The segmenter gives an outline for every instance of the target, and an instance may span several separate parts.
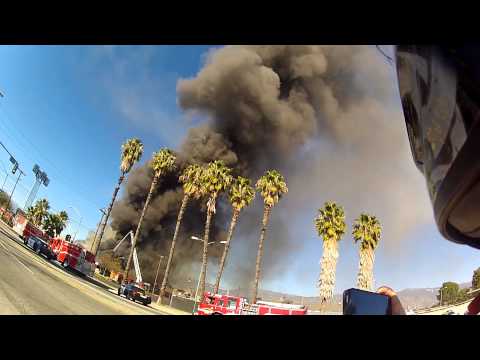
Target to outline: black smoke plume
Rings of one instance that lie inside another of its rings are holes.
[[[161,180],[146,216],[139,245],[139,252],[146,279],[153,282],[159,255],[167,255],[183,193],[177,181],[180,171],[189,163],[205,164],[213,160],[223,160],[239,174],[250,177],[253,182],[267,169],[276,168],[285,175],[291,191],[274,210],[267,237],[262,277],[263,281],[283,275],[296,250],[302,248],[302,241],[289,231],[288,224],[294,214],[304,208],[302,201],[314,202],[314,208],[320,207],[327,198],[323,190],[334,200],[340,199],[347,212],[365,210],[356,202],[363,199],[362,187],[371,190],[391,180],[392,175],[384,169],[387,163],[396,163],[406,175],[403,181],[413,181],[409,166],[403,171],[404,152],[406,148],[398,104],[392,101],[396,90],[389,66],[371,46],[286,46],[228,46],[209,53],[206,64],[194,78],[179,80],[177,86],[178,102],[182,109],[204,118],[203,124],[189,130],[178,151],[178,171]],[[252,280],[263,203],[257,197],[255,204],[241,214],[230,257],[227,283],[236,287],[249,287]],[[201,260],[201,243],[188,239],[192,235],[202,236],[205,217],[205,202],[189,203],[182,225],[172,275],[173,283],[196,277],[193,266]],[[152,179],[152,173],[147,164],[134,170],[128,177],[123,198],[113,207],[111,227],[116,235],[112,240],[117,240],[128,231],[135,228]],[[387,218],[384,205],[390,193],[376,190],[377,199],[368,199],[367,208],[377,213],[396,234],[390,235],[391,241],[413,227],[424,214],[423,209],[414,212],[400,228],[395,217]],[[223,240],[232,211],[222,196],[215,219],[213,235],[215,241]],[[219,245],[210,249],[210,262],[215,265],[222,249]],[[350,177],[345,178],[345,171],[357,175],[353,185]],[[207,280],[212,278],[216,269],[210,265]],[[385,134],[377,142],[374,135],[384,130]],[[363,174],[362,167],[376,174]],[[394,210],[401,213],[404,207],[400,206]]]

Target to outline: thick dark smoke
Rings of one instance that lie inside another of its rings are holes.
[[[205,65],[195,78],[180,80],[177,85],[178,101],[183,110],[205,117],[204,124],[190,129],[178,151],[179,171],[162,180],[147,213],[139,246],[142,265],[150,281],[155,274],[157,257],[168,252],[181,199],[183,195],[177,180],[178,174],[189,162],[203,164],[219,159],[235,169],[236,173],[248,176],[254,181],[267,169],[276,168],[286,176],[290,192],[273,211],[266,244],[262,280],[273,279],[284,274],[293,254],[302,247],[302,240],[289,232],[288,226],[294,214],[309,208],[304,204],[310,202],[314,209],[330,198],[341,202],[349,213],[370,209],[383,218],[390,230],[390,241],[395,242],[429,215],[427,207],[413,210],[401,203],[424,195],[411,190],[396,191],[404,185],[419,181],[404,154],[408,154],[398,103],[394,102],[395,84],[388,65],[374,48],[363,46],[228,46],[210,53]],[[228,282],[233,286],[249,287],[252,280],[263,203],[258,199],[241,215],[227,273]],[[112,226],[117,238],[136,226],[152,177],[149,167],[145,164],[129,174],[123,198],[115,205],[112,214]],[[189,205],[183,222],[174,264],[172,282],[195,275],[191,267],[200,261],[202,244],[188,239],[192,235],[202,235],[205,216],[204,203]],[[215,219],[213,237],[222,240],[232,212],[222,199]],[[216,264],[221,248],[211,247],[211,262]],[[399,167],[401,180],[392,175],[388,164]],[[395,201],[395,215],[385,213],[393,208],[383,206],[390,200]],[[403,223],[395,217],[404,214]],[[214,275],[211,266],[207,279]],[[392,180],[395,185],[386,187]]]

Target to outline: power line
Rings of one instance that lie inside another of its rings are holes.
[[[11,157],[13,158],[14,157],[4,145],[0,140],[0,144],[10,156]]]
[[[3,170],[6,174],[8,174],[8,170],[7,170],[5,165],[1,159],[0,160],[0,165],[2,166]]]
[[[67,180],[66,174],[57,167],[50,159],[43,155],[33,143],[33,142],[28,139],[26,135],[19,129],[12,127],[15,131],[23,137],[25,144],[29,144],[32,149],[34,149],[37,154],[48,162],[56,171],[52,172],[57,175],[65,176],[65,180]],[[85,200],[89,202],[96,207],[99,207],[99,204],[93,201],[86,196],[68,183],[69,182],[64,182],[59,176],[58,180],[65,185],[68,189],[74,193],[76,193],[79,199]],[[10,113],[5,106],[0,104],[0,109],[2,109],[4,113],[5,117],[12,117]],[[18,141],[21,137],[12,136],[12,138],[16,141],[20,148],[24,147]],[[27,152],[23,152],[27,157],[35,163],[37,162]],[[8,131],[11,136],[13,133],[14,132]],[[4,126],[8,122],[3,122]],[[13,123],[10,120],[9,123]]]

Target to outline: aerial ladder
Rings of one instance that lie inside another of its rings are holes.
[[[138,259],[136,247],[133,250],[133,259],[134,267],[136,275],[136,283],[143,283],[140,267]],[[133,246],[133,242],[134,234],[132,230],[125,235],[115,247],[113,250],[114,254],[118,249],[119,247],[127,237],[130,237],[130,242]]]

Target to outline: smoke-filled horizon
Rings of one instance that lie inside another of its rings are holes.
[[[239,174],[250,177],[254,183],[267,169],[277,168],[285,177],[290,191],[273,210],[265,245],[261,284],[288,276],[289,266],[305,244],[289,226],[297,216],[309,216],[314,234],[313,220],[316,209],[329,199],[344,205],[349,225],[361,211],[369,211],[379,217],[384,229],[384,256],[393,255],[398,249],[397,244],[418,226],[432,219],[427,203],[414,201],[425,196],[420,190],[421,178],[410,163],[408,146],[392,68],[374,48],[364,46],[228,46],[209,53],[205,65],[194,78],[179,80],[177,84],[178,105],[185,111],[203,119],[201,125],[190,128],[178,149],[178,171],[161,179],[146,216],[139,242],[139,254],[145,279],[153,281],[159,255],[168,253],[183,192],[177,180],[180,171],[189,163],[205,164],[214,160],[223,160]],[[263,207],[258,194],[253,205],[241,214],[234,237],[223,286],[249,288],[253,280],[255,259]],[[117,200],[112,212],[112,233],[101,246],[106,248],[136,226],[153,176],[147,161],[128,175],[122,198]],[[204,202],[191,202],[184,217],[172,269],[171,283],[197,277],[196,267],[201,259],[201,243],[190,240],[191,235],[203,236],[205,213]],[[217,241],[224,240],[232,209],[222,196],[213,225],[213,238]],[[209,248],[210,259],[207,280],[213,277],[222,246],[213,246]]]

